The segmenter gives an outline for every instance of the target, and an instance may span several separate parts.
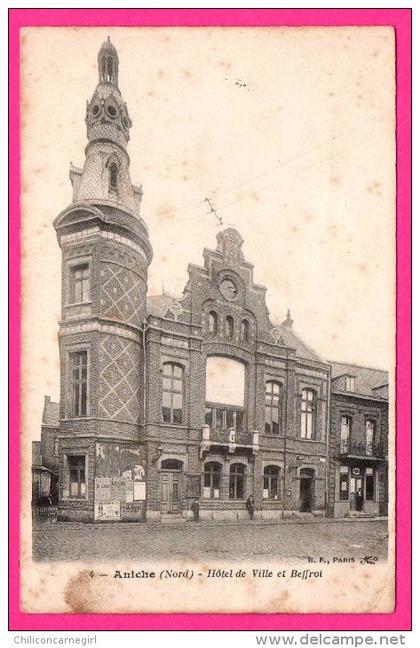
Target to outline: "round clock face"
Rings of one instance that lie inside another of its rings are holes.
[[[220,291],[224,298],[231,301],[235,299],[238,293],[238,289],[234,281],[229,278],[224,278],[221,282],[219,287]]]

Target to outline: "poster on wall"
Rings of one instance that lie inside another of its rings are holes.
[[[135,465],[134,468],[134,478],[135,482],[136,480],[140,481],[144,479],[145,477],[145,470],[143,466],[141,465]]]
[[[135,481],[133,482],[134,488],[134,501],[144,501],[146,498],[146,482]]]
[[[126,481],[125,479],[125,502],[129,504],[130,503],[132,503],[134,499],[133,494],[133,483],[135,483],[131,480],[127,479]]]
[[[95,477],[95,498],[97,502],[109,502],[111,499],[111,478],[105,477]]]
[[[131,445],[112,442],[102,442],[96,444],[96,467],[97,475],[94,480],[95,520],[126,519],[125,516],[132,520],[135,519],[140,520],[144,518],[145,507],[139,503],[144,501],[146,496],[145,471],[144,466],[138,463],[141,453],[141,449]]]
[[[110,502],[95,502],[95,520],[119,520],[121,516],[120,507],[120,501],[112,501]]]

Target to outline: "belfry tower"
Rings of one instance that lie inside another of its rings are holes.
[[[53,221],[62,254],[62,306],[59,337],[61,375],[59,452],[60,456],[59,507],[61,517],[69,519],[137,519],[143,515],[144,505],[134,497],[131,481],[144,474],[140,433],[143,414],[142,377],[143,368],[141,327],[146,315],[147,275],[152,253],[146,225],[140,216],[141,188],[132,184],[129,171],[130,160],[127,151],[131,121],[118,86],[119,55],[108,37],[99,50],[98,57],[99,82],[86,108],[87,143],[83,170],[70,165],[70,178],[73,189],[73,202]]]

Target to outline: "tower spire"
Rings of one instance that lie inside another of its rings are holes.
[[[129,139],[129,130],[132,124],[128,114],[127,107],[121,95],[118,85],[119,58],[115,47],[108,36],[107,40],[102,43],[98,53],[98,69],[99,81],[91,99],[87,104],[86,116],[87,134],[89,141],[100,140],[110,140],[125,148]]]
[[[142,194],[141,188],[133,185],[130,178],[129,167],[130,160],[127,151],[127,146],[129,139],[129,131],[132,125],[125,102],[118,87],[118,71],[119,61],[116,49],[109,37],[102,44],[98,53],[98,67],[99,81],[86,108],[86,119],[88,144],[85,150],[85,163],[81,174],[71,169],[70,173],[74,190],[73,201],[90,200],[109,200],[138,213]]]
[[[118,88],[118,69],[119,61],[117,51],[113,44],[111,43],[110,36],[108,36],[106,41],[103,42],[98,54],[98,61],[99,83],[110,83]]]

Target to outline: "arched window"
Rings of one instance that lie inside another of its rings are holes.
[[[281,417],[282,395],[282,386],[280,383],[273,381],[266,381],[265,402],[265,434],[279,434],[281,431]]]
[[[183,412],[183,368],[175,363],[164,363],[162,371],[162,419],[164,423],[178,424],[182,424]]]
[[[264,467],[263,480],[263,499],[278,499],[280,490],[280,471],[279,467],[272,465]]]
[[[216,312],[212,311],[210,311],[208,318],[208,332],[213,335],[217,334],[218,328],[218,317]]]
[[[245,466],[242,464],[233,464],[230,466],[229,485],[229,499],[244,499],[245,487]]]
[[[227,316],[225,322],[225,333],[226,337],[231,338],[233,338],[234,334],[234,321],[232,316]]]
[[[215,462],[209,462],[204,465],[204,484],[203,497],[215,499],[219,499],[220,495],[221,464]]]
[[[243,319],[241,325],[241,339],[244,343],[245,342],[249,341],[249,333],[250,327],[249,322],[247,319]]]
[[[310,389],[302,389],[301,406],[301,438],[306,439],[313,439],[315,435],[315,419],[316,401],[315,392]]]
[[[183,462],[179,460],[173,459],[166,459],[161,462],[161,469],[164,470],[182,470],[183,466]]]
[[[118,188],[118,167],[116,163],[112,161],[108,168],[108,170],[109,190],[112,192],[116,192]]]

